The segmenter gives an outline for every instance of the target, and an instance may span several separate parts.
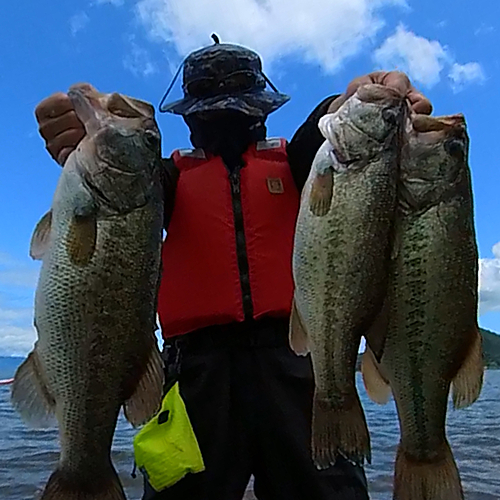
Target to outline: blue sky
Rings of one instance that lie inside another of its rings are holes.
[[[157,105],[178,64],[189,51],[211,43],[210,34],[216,31],[223,41],[246,44],[262,54],[267,72],[280,91],[290,94],[293,99],[268,120],[269,135],[290,138],[303,119],[324,96],[342,92],[351,78],[379,68],[406,70],[415,84],[433,100],[436,114],[465,113],[471,139],[470,163],[473,175],[477,232],[481,259],[481,325],[500,332],[500,244],[500,200],[500,141],[497,115],[500,105],[497,80],[500,75],[500,4],[494,0],[467,2],[418,0],[248,0],[100,0],[53,2],[27,2],[22,0],[4,5],[0,33],[0,101],[4,122],[0,136],[1,164],[0,207],[0,354],[27,354],[35,338],[32,323],[32,300],[39,265],[28,258],[28,245],[34,225],[49,208],[60,170],[48,155],[38,134],[33,109],[46,96],[79,81],[89,81],[102,91],[119,91],[151,102]],[[165,156],[175,148],[189,146],[187,128],[179,117],[159,114]],[[180,97],[179,82],[170,98]]]

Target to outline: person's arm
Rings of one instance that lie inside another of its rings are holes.
[[[358,87],[368,84],[375,84],[387,86],[395,89],[405,96],[413,112],[419,114],[429,115],[432,111],[432,106],[429,100],[412,85],[407,75],[398,71],[377,71],[356,78],[351,81],[343,94],[328,97],[317,106],[298,130],[290,142],[287,149],[291,171],[299,191],[301,191],[307,179],[313,161],[317,151],[324,140],[317,126],[320,118],[325,114],[334,112],[350,97],[355,93]]]
[[[308,177],[313,160],[319,148],[325,139],[321,134],[318,127],[318,122],[321,117],[327,113],[330,105],[340,95],[334,95],[326,98],[316,107],[295,133],[293,137],[287,146],[288,159],[292,175],[300,193]]]
[[[164,194],[164,220],[163,224],[166,231],[168,231],[168,226],[170,222],[174,206],[176,189],[179,176],[179,171],[171,158],[161,160],[163,161],[162,178],[161,178]]]

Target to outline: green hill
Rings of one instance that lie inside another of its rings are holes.
[[[500,335],[490,331],[482,329],[480,329],[483,336],[483,352],[485,361],[485,365],[489,368],[496,369],[500,369]]]
[[[490,369],[500,369],[500,335],[490,331],[483,329],[479,329],[483,337],[483,354],[486,367]],[[359,371],[361,362],[361,354],[358,358],[357,368]]]

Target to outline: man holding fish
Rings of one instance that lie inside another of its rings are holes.
[[[303,279],[291,268],[300,192],[316,218],[325,217],[338,189],[341,194],[337,202],[344,205],[341,172],[366,152],[385,151],[376,164],[370,164],[370,177],[359,182],[358,194],[371,203],[382,196],[375,218],[353,213],[347,221],[338,216],[329,238],[333,242],[339,233],[347,241],[365,227],[390,239],[396,184],[386,174],[393,165],[407,116],[405,107],[420,115],[430,115],[432,104],[412,86],[407,76],[399,72],[376,72],[354,79],[343,94],[329,96],[316,107],[290,140],[266,138],[265,119],[290,99],[287,95],[266,90],[267,77],[263,73],[259,56],[248,48],[217,43],[188,55],[184,63],[183,82],[184,98],[160,109],[182,116],[190,130],[193,150],[178,150],[162,162],[163,226],[167,233],[162,250],[162,269],[157,308],[162,329],[167,378],[175,376],[207,468],[202,473],[190,474],[165,490],[155,491],[146,478],[144,500],[240,500],[252,474],[256,496],[263,500],[362,500],[369,498],[362,463],[370,457],[369,440],[357,397],[351,384],[338,382],[347,375],[344,366],[355,359],[360,339],[381,307],[379,298],[367,295],[376,287],[384,285],[383,273],[375,264],[370,275],[327,295],[338,303],[355,304],[363,320],[356,328],[346,328],[343,342],[331,341],[331,350],[306,333],[319,309],[305,306],[318,297],[303,295],[303,281],[312,289],[322,278],[320,269]],[[35,110],[41,133],[51,156],[63,167],[88,133],[74,100],[64,93],[57,93],[42,101]],[[322,117],[335,116],[341,121],[346,106],[352,108],[350,116],[359,116],[357,143],[364,151],[355,151],[339,136],[337,151],[323,143],[337,132]],[[62,483],[44,494],[44,500],[87,498],[91,500],[123,499],[121,488],[86,496],[70,495]],[[151,118],[151,110],[134,100],[110,111],[121,117],[131,116],[130,106],[144,119]],[[382,241],[379,247],[368,249],[366,266],[372,266],[379,253],[390,255],[391,251]],[[327,311],[326,317],[331,328],[345,327],[349,321]],[[316,164],[320,148],[340,166]],[[336,405],[354,404],[355,411],[333,414]],[[348,275],[350,270],[339,265],[324,271]],[[343,253],[333,244],[328,263]],[[374,336],[372,346],[376,356],[380,353]],[[296,356],[312,351],[315,370],[310,356]],[[356,302],[357,291],[367,300]],[[311,456],[311,427],[314,449]]]

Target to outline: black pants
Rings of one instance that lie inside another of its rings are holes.
[[[171,487],[157,494],[145,480],[144,500],[241,500],[251,475],[254,474],[254,492],[259,500],[368,500],[365,474],[362,469],[342,460],[330,469],[320,471],[315,468],[310,455],[311,413],[314,384],[310,357],[298,357],[289,349],[286,321],[269,320],[200,331],[184,336],[167,348],[166,364],[170,376],[179,366],[178,377],[181,393],[201,449],[206,468],[204,472],[189,475]]]

